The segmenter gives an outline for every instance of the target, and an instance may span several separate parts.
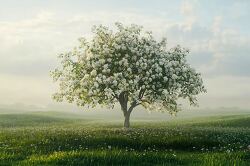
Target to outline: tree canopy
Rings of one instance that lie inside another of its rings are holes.
[[[54,80],[59,82],[59,91],[53,95],[57,101],[67,100],[69,102],[75,102],[79,106],[83,106],[88,105],[92,106],[101,105],[107,106],[112,108],[115,103],[119,102],[124,110],[132,109],[138,105],[142,105],[145,108],[151,111],[156,110],[165,112],[176,113],[180,108],[177,102],[178,98],[188,99],[191,105],[197,104],[197,95],[202,92],[206,91],[200,74],[195,71],[187,62],[186,57],[190,50],[178,46],[168,49],[165,37],[160,42],[154,38],[151,32],[144,31],[142,27],[137,25],[125,26],[119,22],[115,24],[116,29],[111,29],[102,25],[92,27],[93,37],[89,40],[82,38],[79,39],[79,45],[72,50],[59,56],[61,65],[56,69],[52,73]],[[130,103],[130,107],[126,106]]]

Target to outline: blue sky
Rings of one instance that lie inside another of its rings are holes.
[[[246,0],[199,0],[130,0],[126,1],[112,0],[94,0],[90,1],[78,0],[24,0],[20,1],[16,0],[10,0],[6,1],[0,0],[0,74],[0,104],[24,103],[25,104],[46,105],[52,102],[51,95],[55,90],[55,86],[52,82],[48,74],[57,64],[56,55],[71,48],[77,44],[77,39],[82,36],[91,36],[90,31],[91,27],[95,24],[103,24],[112,27],[114,22],[118,21],[127,24],[135,23],[144,26],[146,30],[151,30],[157,39],[164,37],[168,38],[169,47],[179,44],[192,50],[188,60],[198,71],[202,73],[208,93],[199,97],[201,107],[233,106],[249,108],[250,106],[250,21],[248,21],[250,16],[250,1]]]

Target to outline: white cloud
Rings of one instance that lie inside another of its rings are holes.
[[[188,31],[192,30],[192,27],[196,22],[198,18],[197,13],[197,8],[198,2],[194,0],[190,1],[192,0],[186,0],[182,2],[180,8],[180,12],[184,17],[185,19],[183,23],[181,23],[181,26],[183,26],[183,30]]]
[[[222,20],[222,16],[216,16],[213,21],[211,29],[214,34],[217,35],[215,34],[220,33]]]
[[[186,1],[183,1],[180,8],[181,14],[186,15],[193,15],[194,13],[194,8],[193,4],[189,1],[185,0]]]

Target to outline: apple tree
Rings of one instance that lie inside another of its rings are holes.
[[[195,71],[185,60],[190,50],[177,46],[168,50],[165,37],[160,42],[154,38],[151,32],[144,31],[142,27],[137,25],[125,26],[120,23],[115,23],[115,31],[105,26],[94,26],[92,31],[93,35],[91,39],[79,38],[79,45],[71,51],[59,55],[60,62],[60,66],[51,72],[53,79],[59,83],[59,91],[52,96],[58,101],[66,100],[71,103],[73,102],[80,106],[86,105],[94,107],[98,105],[114,108],[115,103],[119,103],[125,119],[124,124],[124,128],[129,128],[130,124],[129,120],[131,113],[135,107],[139,105],[151,111],[156,111],[167,112],[174,114],[181,109],[177,101],[179,98],[186,99],[193,105],[197,105],[197,95],[206,91],[200,74]]]

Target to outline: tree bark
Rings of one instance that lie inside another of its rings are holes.
[[[130,126],[130,117],[132,110],[133,112],[134,107],[138,106],[137,105],[136,102],[133,102],[129,108],[128,110],[122,112],[124,112],[124,119],[125,117],[124,124],[124,128],[128,129]]]
[[[124,119],[124,128],[128,129],[130,126],[130,114],[128,111],[125,116],[124,114],[125,121]]]

